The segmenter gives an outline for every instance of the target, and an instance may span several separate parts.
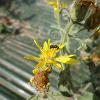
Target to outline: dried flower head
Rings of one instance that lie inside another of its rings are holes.
[[[49,87],[49,82],[48,75],[50,74],[51,70],[50,71],[49,67],[44,67],[47,68],[41,71],[39,69],[37,73],[35,73],[35,75],[32,79],[31,77],[30,83],[35,85],[36,89],[41,92],[45,92],[48,91]]]

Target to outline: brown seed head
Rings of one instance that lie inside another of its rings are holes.
[[[41,71],[37,73],[34,77],[34,83],[38,91],[43,92],[44,91],[48,91],[48,86],[49,82],[48,75],[49,74],[48,71],[44,70],[45,71]]]

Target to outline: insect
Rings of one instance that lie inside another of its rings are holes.
[[[50,45],[50,49],[54,49],[52,48],[56,49],[59,49],[59,46],[57,45]]]

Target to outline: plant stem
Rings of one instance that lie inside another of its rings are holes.
[[[60,11],[61,1],[59,0],[57,0],[57,5],[58,9],[57,7],[58,11],[56,13],[57,23],[58,27],[61,28],[61,24],[60,15]],[[62,39],[62,34],[61,29],[59,32],[59,33]]]
[[[71,28],[73,24],[71,20],[70,21],[67,25],[66,27],[67,29],[65,33],[64,34],[64,35],[61,40],[62,40],[62,44],[63,43],[67,42],[68,34],[70,30],[70,28]]]

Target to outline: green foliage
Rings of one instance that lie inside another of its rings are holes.
[[[4,34],[2,35],[9,34],[10,33],[11,35],[14,31],[14,28],[11,28],[7,25],[0,23],[0,34]]]
[[[78,100],[93,100],[93,93],[89,92],[85,92],[83,95],[78,97]]]

